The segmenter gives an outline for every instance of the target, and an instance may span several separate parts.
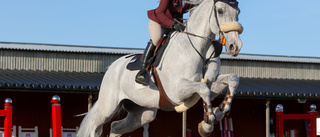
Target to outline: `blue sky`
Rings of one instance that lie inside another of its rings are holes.
[[[34,0],[0,0],[0,41],[5,42],[21,42],[34,43],[57,44],[93,46],[116,47],[139,48],[145,48],[146,44],[150,38],[148,32],[148,25],[147,10],[158,7],[158,0],[126,0],[122,1],[118,0],[96,0],[92,1],[86,0],[56,0],[52,1]],[[238,0],[241,11],[239,22],[244,26],[244,32],[240,36],[243,42],[243,47],[240,53],[271,55],[298,56],[303,56],[320,57],[320,33],[320,0],[261,0],[257,1],[247,0]]]

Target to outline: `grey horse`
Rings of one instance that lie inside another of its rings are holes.
[[[182,32],[174,32],[159,64],[156,69],[162,82],[162,85],[168,98],[174,105],[170,108],[165,109],[182,112],[193,106],[201,97],[205,105],[205,109],[206,119],[199,123],[199,132],[201,136],[208,136],[213,130],[213,123],[222,119],[225,113],[229,111],[232,99],[239,82],[239,78],[234,74],[228,74],[220,75],[220,58],[210,58],[215,49],[211,45],[211,40],[218,36],[224,36],[226,53],[231,56],[237,56],[242,46],[242,43],[239,36],[243,30],[242,26],[238,21],[239,9],[235,0],[189,0],[190,3],[197,5],[193,10],[186,24],[186,30],[189,34]],[[132,58],[121,57],[112,63],[109,67],[102,81],[98,99],[92,108],[86,115],[81,124],[77,137],[97,137],[101,136],[103,124],[111,120],[118,110],[122,108],[128,112],[127,116],[123,119],[118,121],[113,121],[111,125],[110,137],[118,137],[126,133],[131,132],[140,127],[154,120],[158,109],[162,109],[159,102],[160,96],[159,91],[153,80],[149,80],[147,86],[135,83],[135,76],[138,71],[130,71],[125,68]],[[220,94],[226,88],[230,89],[226,98],[220,107],[212,108],[211,101]],[[207,62],[204,62],[204,58],[209,58]],[[207,70],[203,71],[205,66],[207,66]],[[193,34],[197,36],[189,35]]]

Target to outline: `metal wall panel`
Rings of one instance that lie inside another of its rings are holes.
[[[29,70],[37,70],[44,71],[42,70],[53,71],[58,71],[81,72],[105,72],[108,66],[115,60],[124,55],[108,54],[103,54],[81,53],[74,53],[52,52],[28,51],[1,50],[0,51],[0,69],[6,69]]]
[[[58,71],[79,72],[105,72],[107,68],[113,61],[124,55],[115,54],[97,53],[81,53],[59,52],[37,51],[8,50],[0,50],[0,69],[34,70]],[[243,60],[222,59],[221,64],[222,65],[221,70],[221,74],[232,73],[236,73],[239,77],[250,78],[266,78],[289,79],[297,79],[316,80],[320,80],[320,63],[303,63],[287,62],[265,61]]]
[[[320,78],[320,64],[308,63],[297,63],[281,62],[277,62],[255,61],[250,61],[228,60],[222,60],[221,63],[222,67],[221,68],[221,73],[223,74],[230,73],[234,73],[238,75],[239,77],[250,78],[265,78],[286,79],[290,79],[319,80]]]

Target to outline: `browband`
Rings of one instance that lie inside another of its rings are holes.
[[[223,2],[234,8],[237,8],[238,7],[238,3],[237,0],[214,0],[217,2],[218,1]]]

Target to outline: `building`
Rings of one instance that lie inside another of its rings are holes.
[[[118,48],[64,45],[19,43],[0,42],[0,101],[10,97],[13,101],[13,125],[25,127],[39,126],[39,136],[49,136],[49,130],[51,127],[51,117],[50,100],[53,95],[59,95],[61,98],[62,110],[62,125],[66,128],[73,128],[80,125],[82,118],[74,116],[86,112],[97,98],[102,77],[108,66],[116,59],[124,55],[138,53],[142,53],[143,49]],[[221,73],[236,73],[240,78],[240,84],[237,90],[232,106],[232,114],[234,133],[235,136],[241,136],[252,137],[263,136],[275,130],[275,126],[266,121],[275,121],[275,108],[278,103],[284,105],[284,113],[307,113],[311,104],[319,105],[320,93],[320,58],[310,57],[297,57],[242,54],[235,58],[222,53],[221,58]],[[161,137],[166,136],[177,137],[182,136],[182,114],[174,112],[166,112],[160,110],[155,121],[150,124],[149,131],[150,136],[155,137]],[[203,110],[200,100],[194,107],[187,111],[187,128],[190,129],[193,137],[199,136],[197,132],[197,125],[202,120]],[[297,129],[302,136],[306,136],[305,120],[290,120],[285,122],[284,129]],[[142,136],[142,128],[123,136]],[[220,136],[219,125],[215,125],[214,136]],[[219,105],[224,95],[213,101],[214,106]],[[107,135],[110,126],[106,125],[105,130]],[[0,127],[4,124],[0,122]]]

